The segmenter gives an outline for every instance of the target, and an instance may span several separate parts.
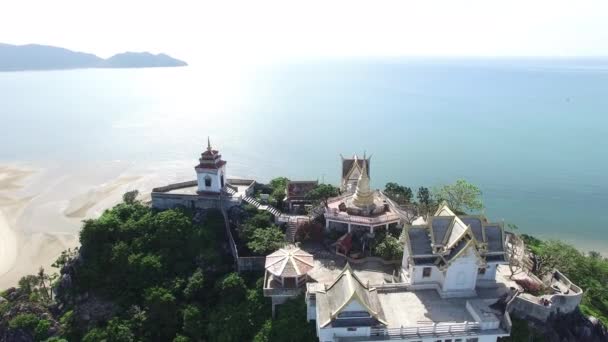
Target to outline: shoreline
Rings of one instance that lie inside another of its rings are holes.
[[[14,266],[17,260],[18,250],[17,245],[18,247],[17,234],[13,232],[4,214],[1,210],[0,213],[0,279],[11,270]]]
[[[79,246],[78,236],[84,219],[97,217],[105,210],[120,202],[123,193],[133,189],[138,189],[144,193],[148,190],[147,178],[141,175],[147,172],[133,172],[131,164],[111,162],[102,164],[69,166],[58,164],[38,167],[34,164],[0,164],[0,289],[8,288],[16,285],[21,277],[36,273],[41,266],[50,274],[59,272],[50,266],[64,250]]]
[[[109,162],[92,165],[47,165],[41,167],[31,164],[0,164],[0,290],[15,285],[23,275],[35,273],[39,267],[43,267],[50,273],[58,271],[49,267],[64,249],[79,246],[78,235],[81,228],[83,219],[98,217],[104,210],[113,206],[119,202],[126,191],[136,189],[140,191],[140,198],[147,199],[152,188],[190,178],[187,173],[183,173],[179,164],[165,165],[160,168],[136,166],[132,164],[119,162]],[[572,245],[581,252],[588,252],[594,250],[608,258],[608,245],[600,241],[577,238],[567,231],[552,237],[522,230],[517,233],[525,233],[544,240],[555,238]]]

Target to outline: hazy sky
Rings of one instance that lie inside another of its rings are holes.
[[[206,60],[334,56],[439,55],[496,56],[589,56],[608,55],[608,0],[498,0],[344,1],[269,1],[251,0],[239,2],[220,0],[213,1],[93,0],[0,0],[0,42],[16,44],[35,43],[55,45],[105,56],[126,50],[164,52],[192,62]]]

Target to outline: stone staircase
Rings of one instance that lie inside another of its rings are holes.
[[[232,195],[236,194],[237,191],[233,188],[229,186],[227,186],[224,189],[228,194]]]
[[[295,236],[297,229],[297,221],[295,220],[289,220],[287,224],[287,227],[285,235],[285,240],[290,243],[294,243],[295,241]]]
[[[243,198],[244,201],[252,205],[258,209],[267,211],[276,217],[278,217],[282,215],[281,211],[274,207],[270,205],[266,205],[262,204],[254,198],[250,196],[247,196]]]

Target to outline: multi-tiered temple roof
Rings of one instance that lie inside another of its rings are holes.
[[[437,211],[434,216],[428,218],[427,222],[421,225],[415,225],[407,228],[407,235],[406,246],[409,250],[412,262],[417,265],[428,264],[444,267],[470,247],[486,262],[505,262],[504,233],[501,223],[489,223],[484,216],[458,216],[453,213],[446,204],[442,204]]]
[[[209,138],[208,139],[208,145],[206,150],[201,154],[201,158],[199,158],[199,164],[194,167],[200,169],[218,169],[227,163],[221,159],[221,154],[216,150],[212,149]]]

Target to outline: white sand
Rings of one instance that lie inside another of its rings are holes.
[[[11,229],[3,213],[0,211],[0,275],[7,273],[15,263],[17,256],[17,238],[15,233]]]
[[[149,192],[153,186],[173,179],[161,179],[154,173],[145,177],[141,174],[150,174],[148,170],[133,171],[133,165],[120,162],[90,165],[46,165],[42,168],[31,165],[0,165],[0,290],[15,285],[22,276],[35,273],[41,266],[50,273],[59,272],[50,266],[64,249],[78,247],[78,235],[83,219],[98,217],[106,209],[119,202],[123,193],[133,189],[141,190],[143,200],[149,199]]]

